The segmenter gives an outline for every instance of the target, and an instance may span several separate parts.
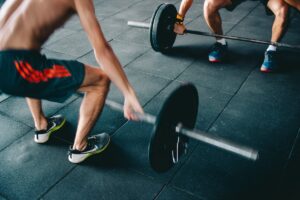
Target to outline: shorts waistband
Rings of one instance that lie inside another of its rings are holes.
[[[9,55],[13,54],[13,55],[17,54],[21,55],[19,54],[26,55],[26,54],[35,55],[33,54],[39,55],[41,54],[40,50],[35,50],[19,49],[8,49],[4,50],[0,50],[0,55],[5,55],[9,54]]]

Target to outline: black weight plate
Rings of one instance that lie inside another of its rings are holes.
[[[198,110],[198,94],[197,90],[195,86],[191,84],[186,84],[181,86],[174,90],[164,103],[153,128],[152,133],[151,139],[148,150],[149,150],[149,158],[150,164],[153,169],[158,172],[164,172],[170,169],[174,164],[172,158],[172,151],[176,146],[177,139],[178,135],[175,131],[175,127],[180,123],[185,127],[192,129],[194,128],[197,116]],[[180,140],[187,141],[188,138],[186,136],[180,135]]]
[[[171,49],[175,41],[176,37],[176,33],[173,31],[177,13],[177,9],[176,8],[173,4],[168,4],[164,3],[160,5],[159,5],[155,11],[152,17],[150,25],[150,42],[153,49],[154,50],[160,52],[166,52],[170,49]]]

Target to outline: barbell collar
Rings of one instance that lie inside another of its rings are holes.
[[[255,150],[251,148],[236,144],[230,141],[227,141],[222,138],[219,138],[215,136],[208,135],[207,133],[197,130],[191,130],[184,127],[180,124],[179,123],[176,127],[176,132],[178,133],[194,139],[214,146],[230,152],[234,153],[251,160],[256,161],[258,158],[258,151]]]

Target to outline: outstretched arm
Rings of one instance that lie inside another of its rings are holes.
[[[75,4],[76,10],[80,18],[82,26],[86,32],[91,43],[93,48],[96,59],[99,64],[103,70],[109,77],[111,80],[119,89],[123,94],[125,98],[124,109],[124,113],[127,118],[132,119],[130,110],[132,109],[136,112],[143,112],[143,111],[136,97],[135,93],[126,76],[120,63],[112,49],[109,44],[106,40],[99,24],[96,17],[92,0],[75,0]]]

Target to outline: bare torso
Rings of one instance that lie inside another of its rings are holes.
[[[62,26],[65,22],[75,11],[74,4],[74,0],[19,0],[20,2],[14,10],[13,12],[8,12],[1,10],[0,21],[0,50],[11,49],[40,49],[43,44],[48,38],[58,27]]]

